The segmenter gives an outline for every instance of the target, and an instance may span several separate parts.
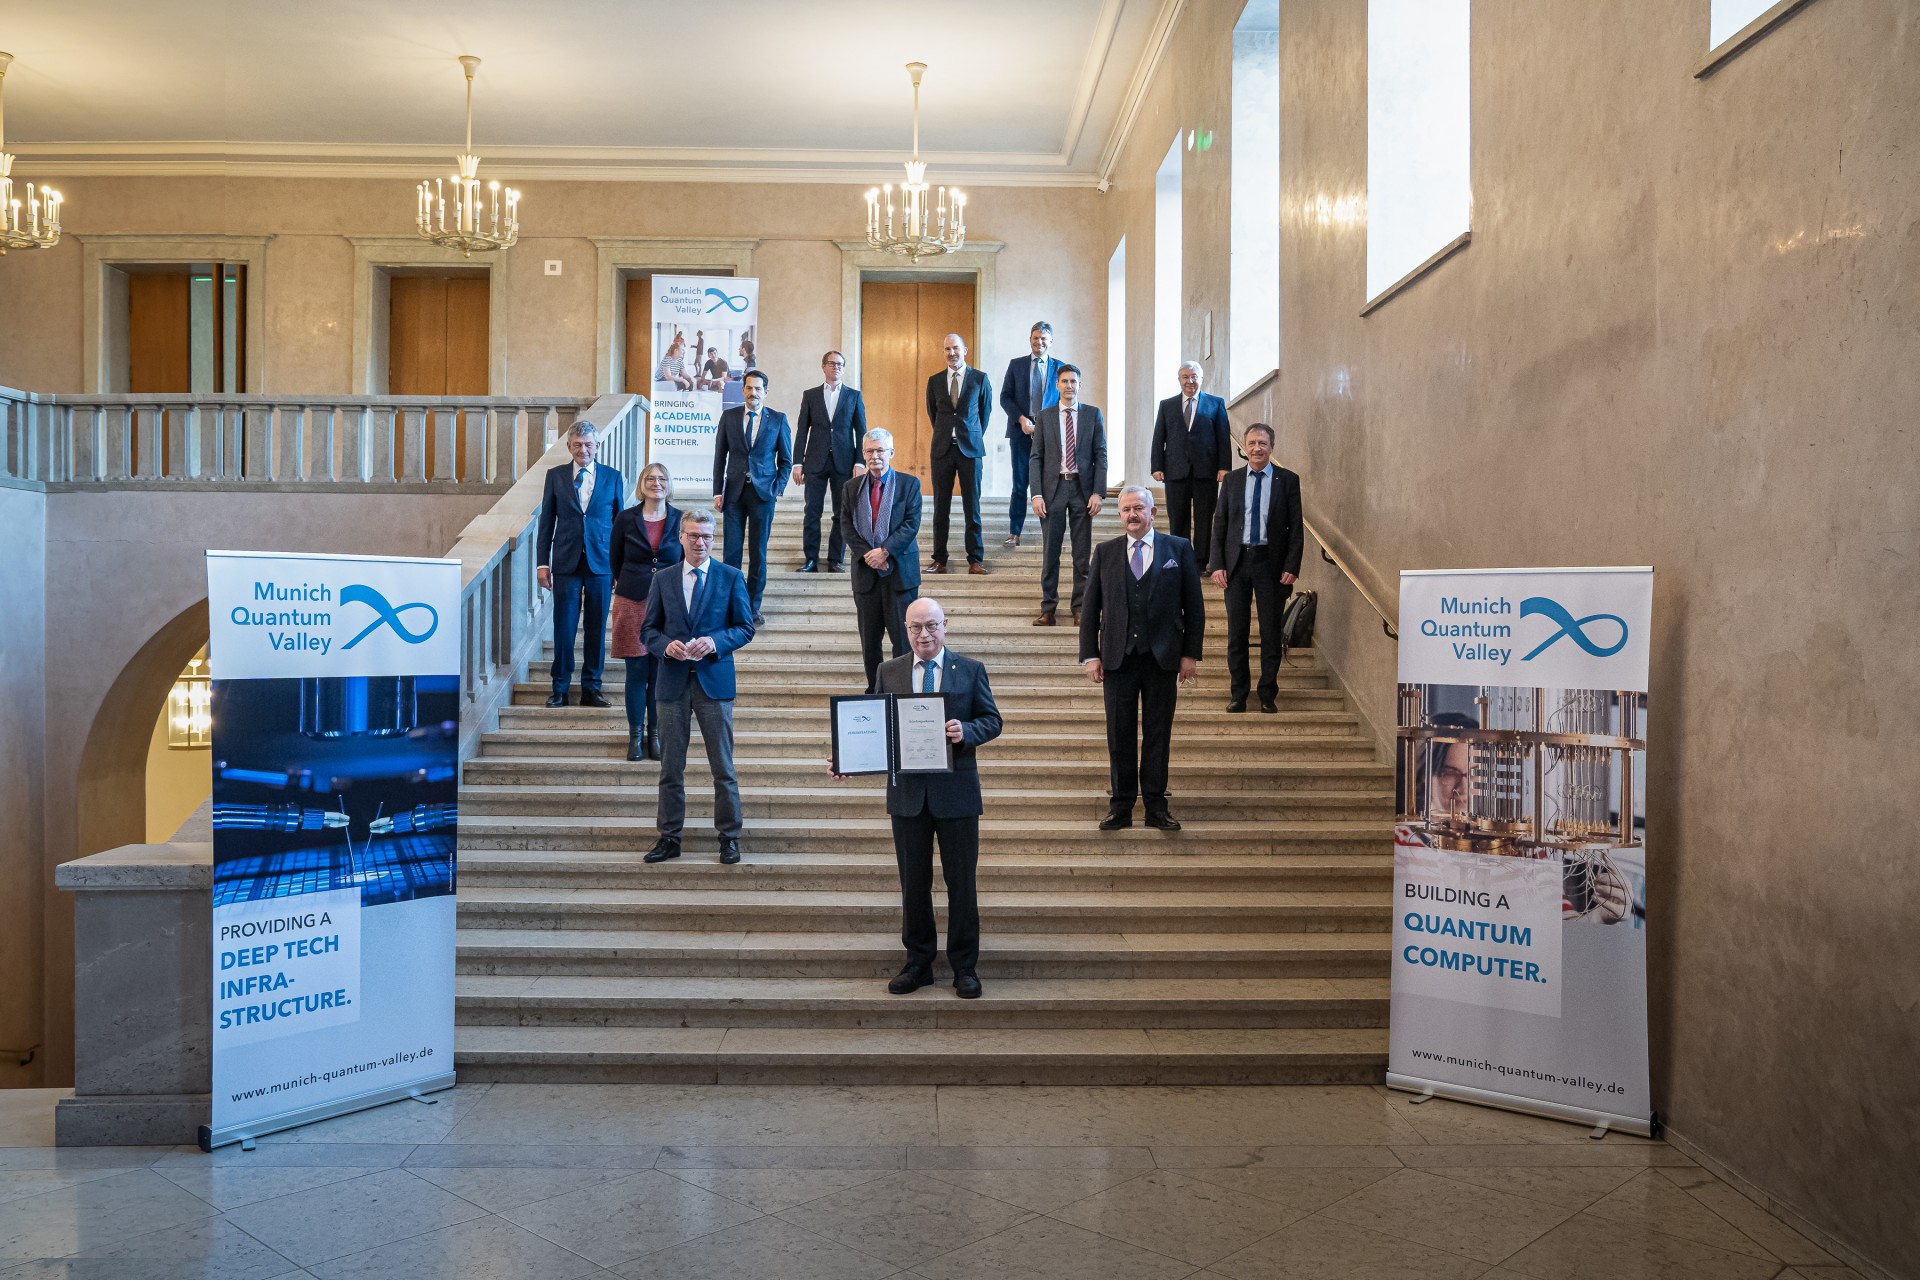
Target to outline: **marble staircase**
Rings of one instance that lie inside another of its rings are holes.
[[[762,632],[740,655],[735,750],[746,820],[743,864],[726,868],[713,859],[712,789],[697,737],[689,761],[686,857],[654,867],[639,860],[654,838],[655,763],[626,763],[619,663],[609,663],[610,710],[545,708],[549,663],[538,662],[462,774],[457,1060],[463,1080],[793,1083],[1257,1083],[1378,1081],[1385,1071],[1392,780],[1360,723],[1311,650],[1288,655],[1276,715],[1225,713],[1224,609],[1211,587],[1208,653],[1196,685],[1183,690],[1174,738],[1171,801],[1183,831],[1097,831],[1107,800],[1102,698],[1077,667],[1074,627],[1036,628],[1039,547],[1003,551],[990,538],[988,576],[929,577],[922,591],[943,601],[953,647],[987,662],[1006,729],[979,754],[985,801],[980,872],[985,998],[961,1002],[943,982],[903,999],[883,989],[900,962],[898,889],[882,779],[828,779],[825,699],[863,684],[846,576],[791,572],[800,559],[798,501],[785,501],[775,529]],[[1110,508],[1095,538],[1119,532]]]

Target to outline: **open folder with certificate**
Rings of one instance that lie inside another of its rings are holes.
[[[946,735],[947,715],[944,694],[922,693],[843,696],[831,698],[833,772],[845,775],[881,773],[948,772],[952,767],[952,745]]]

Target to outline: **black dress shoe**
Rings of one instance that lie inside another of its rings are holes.
[[[1106,816],[1099,823],[1099,830],[1107,831],[1130,828],[1132,824],[1131,808],[1123,809],[1116,806],[1111,808]]]
[[[1260,712],[1270,714],[1277,714],[1278,709],[1275,699],[1269,698],[1264,698],[1260,700]]]
[[[1178,820],[1174,819],[1166,807],[1149,807],[1146,814],[1146,821],[1149,826],[1165,831],[1177,831],[1181,829],[1181,824]]]
[[[550,708],[563,707],[567,705],[567,694],[564,692],[555,692],[547,699],[545,705]]]
[[[653,847],[645,856],[643,860],[647,863],[655,863],[680,857],[681,851],[680,840],[676,837],[661,836]]]
[[[798,567],[797,572],[806,573],[817,573],[819,569],[817,561],[813,560],[808,560]]]
[[[719,843],[720,847],[719,860],[722,864],[736,864],[740,862],[741,856],[739,841],[737,837],[722,837]]]
[[[645,760],[645,740],[641,731],[631,731],[626,757],[629,762]]]
[[[833,562],[828,565],[828,571],[832,573],[841,573],[846,572],[846,564],[839,562]]]
[[[582,691],[580,704],[582,707],[609,708],[611,704],[601,691],[597,690]]]
[[[1247,709],[1247,704],[1245,698],[1234,698],[1227,704],[1226,711],[1229,713],[1244,713]]]
[[[907,965],[888,984],[888,993],[895,995],[904,995],[932,984],[934,979],[931,969]]]
[[[663,760],[663,755],[661,743],[657,733],[650,735],[647,745],[647,758],[657,761]]]
[[[962,999],[978,999],[982,993],[982,987],[980,981],[973,972],[955,974],[954,986],[957,996]]]

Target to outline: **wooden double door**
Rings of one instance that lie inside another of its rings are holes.
[[[483,271],[458,274],[393,275],[390,280],[388,394],[398,396],[486,396],[489,392],[490,308],[489,275]],[[465,432],[485,430],[485,414],[455,416],[455,474],[463,478],[467,454]],[[438,442],[437,414],[426,415],[424,436],[425,472],[432,477]],[[406,467],[404,439],[396,435],[396,468]]]
[[[945,367],[944,337],[958,332],[968,343],[968,365],[979,367],[977,350],[978,308],[976,283],[970,278],[962,281],[867,280],[861,284],[861,384],[870,427],[882,427],[893,433],[896,445],[895,467],[919,477],[925,485],[930,481],[930,429],[925,410],[926,380]]]

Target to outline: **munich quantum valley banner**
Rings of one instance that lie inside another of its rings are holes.
[[[200,1140],[206,1149],[454,1084],[453,1049],[460,568],[457,561],[212,551],[208,553],[213,760],[213,942],[212,1123]]]
[[[1649,567],[1406,572],[1401,579],[1397,793],[1389,1085],[1643,1133],[1652,1125],[1647,1049],[1645,761],[1652,571]]]
[[[653,276],[651,305],[653,370],[648,461],[663,463],[675,478],[682,480],[711,477],[717,422],[725,409],[743,405],[743,375],[757,366],[757,278]]]

